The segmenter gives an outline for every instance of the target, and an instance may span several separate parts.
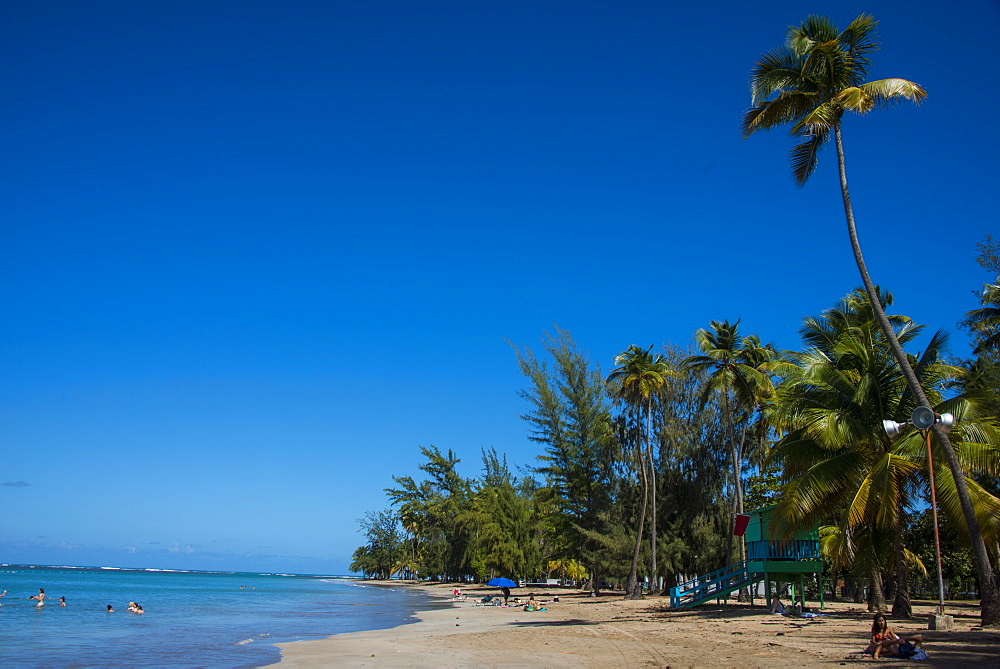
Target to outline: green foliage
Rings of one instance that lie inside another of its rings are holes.
[[[522,416],[529,425],[529,439],[544,446],[544,451],[538,457],[542,464],[536,471],[543,476],[546,490],[540,491],[547,511],[544,521],[551,529],[549,537],[554,539],[547,559],[565,557],[581,559],[595,576],[601,547],[593,537],[609,531],[606,523],[616,489],[615,465],[618,461],[620,447],[611,428],[611,414],[600,369],[581,352],[569,334],[559,330],[555,336],[545,336],[544,348],[552,362],[539,361],[531,350],[515,350],[519,367],[531,385],[521,393],[531,409]]]
[[[961,536],[954,523],[939,514],[939,531],[941,542],[942,570],[945,579],[963,582],[967,582],[975,578],[975,568],[967,538]],[[908,517],[905,527],[906,543],[927,568],[929,589],[936,594],[937,587],[936,558],[932,512],[930,508],[926,508],[918,513]]]
[[[507,465],[506,458],[499,458],[494,448],[483,452],[484,471],[481,481],[475,484],[470,509],[460,518],[470,535],[466,559],[477,577],[484,580],[497,576],[517,578],[536,574],[542,562],[541,548],[538,536],[542,529],[534,507],[534,481],[525,478],[516,486]]]
[[[870,64],[868,56],[880,46],[875,40],[876,19],[862,13],[841,32],[827,17],[809,16],[797,27],[791,27],[785,44],[762,55],[754,65],[751,76],[751,108],[743,115],[742,132],[745,138],[758,131],[789,125],[791,135],[798,140],[791,153],[792,175],[800,185],[806,182],[817,166],[819,151],[839,127],[844,111],[851,111],[861,114],[905,100],[920,103],[926,96],[924,89],[914,82],[896,78],[865,82]]]
[[[976,260],[978,264],[993,275],[1000,275],[1000,242],[994,239],[991,234],[986,234],[983,241],[976,244],[979,251]]]
[[[774,504],[778,501],[781,491],[781,472],[777,469],[769,469],[761,473],[750,476],[747,481],[746,490],[745,507],[749,510],[757,510]]]
[[[419,547],[416,562],[420,576],[457,579],[466,574],[464,561],[470,537],[466,526],[460,522],[460,516],[467,507],[471,492],[470,483],[459,476],[454,466],[460,461],[451,450],[443,456],[436,447],[420,448],[427,461],[419,467],[431,477],[427,480],[418,482],[411,477],[392,477],[399,487],[386,490],[392,504],[399,507],[399,516],[403,526],[417,541]]]
[[[405,552],[402,533],[398,518],[390,509],[377,512],[366,512],[365,516],[358,521],[362,528],[368,541],[366,545],[358,548],[352,556],[353,560],[350,566],[351,571],[363,573],[367,577],[388,579]]]
[[[893,442],[881,424],[886,418],[904,424],[916,405],[864,292],[858,289],[820,317],[806,319],[801,335],[809,348],[795,356],[800,370],[788,377],[778,390],[777,401],[789,431],[773,448],[771,461],[781,466],[784,484],[774,519],[789,532],[816,522],[827,523],[822,546],[836,569],[849,569],[879,585],[885,566],[895,562],[898,578],[905,566],[906,551],[900,530],[926,490],[927,453],[924,434],[910,429]],[[937,411],[954,413],[960,421],[951,434],[959,456],[969,473],[996,470],[995,427],[979,417],[974,400],[967,396],[945,397],[943,388],[964,374],[962,369],[941,362],[946,338],[937,332],[920,355],[909,357],[925,393]],[[939,451],[934,457],[938,497],[942,512],[958,525],[965,525],[951,473]],[[970,476],[966,481],[983,522],[983,533],[989,542],[995,542],[999,503]],[[891,319],[899,342],[909,343],[921,328],[902,316]],[[883,295],[885,305],[891,304],[891,295]]]

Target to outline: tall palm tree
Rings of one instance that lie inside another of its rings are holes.
[[[877,22],[871,15],[861,14],[841,32],[827,17],[809,16],[797,27],[789,28],[786,44],[763,55],[755,64],[751,79],[752,107],[745,112],[742,122],[743,136],[747,137],[758,131],[791,124],[791,134],[800,140],[791,151],[792,173],[801,186],[816,169],[819,149],[832,137],[835,141],[842,198],[852,250],[865,288],[894,357],[899,365],[911,393],[923,407],[931,405],[880,304],[873,282],[868,273],[859,242],[848,187],[842,139],[841,121],[846,110],[863,114],[875,108],[882,108],[907,100],[919,104],[927,95],[920,85],[906,79],[892,78],[866,82],[870,54],[880,45],[874,40]],[[970,535],[981,591],[981,612],[984,625],[1000,624],[1000,601],[996,579],[958,457],[946,432],[936,425],[934,431],[953,476],[958,483],[957,491]]]
[[[638,449],[637,458],[643,490],[640,516],[630,572],[626,585],[627,597],[636,598],[641,594],[638,585],[638,561],[650,492],[652,487],[651,551],[652,557],[652,576],[656,579],[656,545],[657,537],[656,526],[655,469],[649,432],[652,426],[652,407],[657,392],[663,386],[670,371],[665,356],[651,353],[652,346],[646,349],[632,345],[614,359],[617,366],[607,377],[612,394],[622,401],[639,416],[641,422],[644,408],[644,426],[641,432],[644,442]]]
[[[741,475],[743,467],[743,440],[736,437],[736,426],[739,414],[756,407],[764,389],[771,385],[768,376],[760,369],[776,354],[772,346],[762,346],[757,336],[740,337],[738,319],[735,323],[711,321],[710,328],[697,330],[694,335],[695,343],[701,354],[686,358],[684,367],[696,373],[705,373],[709,375],[702,401],[703,406],[711,393],[721,394],[724,412],[728,418],[726,428],[731,449],[733,473],[733,514],[743,514],[743,496]],[[732,533],[730,533],[727,560],[732,558]],[[741,561],[746,559],[744,545],[741,541]]]

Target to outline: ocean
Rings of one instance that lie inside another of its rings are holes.
[[[317,638],[354,631],[389,628],[413,621],[413,611],[433,605],[426,596],[403,587],[372,586],[346,577],[308,575],[177,571],[83,567],[47,567],[0,564],[0,592],[8,590],[0,602],[0,667],[97,667],[120,666],[173,667],[259,667],[279,662],[280,653],[274,643]],[[41,588],[46,592],[45,606],[40,608],[29,598]],[[140,616],[126,611],[129,601],[138,602],[146,612]],[[59,606],[59,597],[66,597],[66,607]],[[107,604],[113,605],[114,613],[107,613]]]

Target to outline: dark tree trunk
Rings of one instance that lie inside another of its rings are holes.
[[[649,462],[650,474],[651,516],[651,577],[654,581],[651,585],[651,591],[655,590],[657,580],[657,522],[656,481],[656,470],[654,460],[652,440],[649,438],[652,425],[652,393],[647,400],[647,418],[645,435]]]
[[[867,600],[869,613],[884,612],[886,609],[886,605],[882,580],[882,575],[880,571],[876,569],[871,574]]]
[[[908,587],[908,573],[905,558],[903,540],[903,512],[901,500],[896,515],[894,544],[895,548],[895,573],[894,598],[891,613],[894,618],[901,618],[908,619],[912,617],[912,607]]]
[[[638,584],[637,572],[644,528],[644,523],[647,511],[648,501],[648,483],[644,458],[641,447],[637,452],[639,468],[641,474],[643,495],[633,555],[629,574],[625,589],[627,599],[637,599],[641,597],[642,591]]]

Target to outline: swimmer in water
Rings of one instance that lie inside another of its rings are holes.
[[[59,606],[61,607],[65,607],[66,605],[66,603],[65,596],[61,596],[59,599],[60,603]]]
[[[107,604],[107,612],[114,612],[113,606],[109,604],[108,606]]]
[[[44,602],[46,595],[44,589],[40,587],[39,594],[31,597],[28,599],[37,600],[38,602],[36,607],[44,607]]]

